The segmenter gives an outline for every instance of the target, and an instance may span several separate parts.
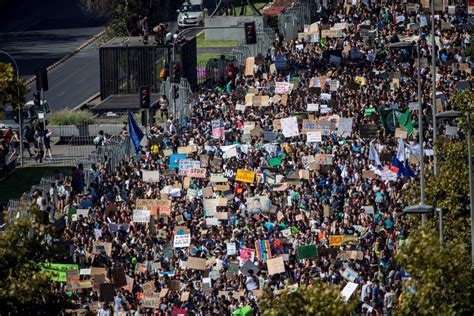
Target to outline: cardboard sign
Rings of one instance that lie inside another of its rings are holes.
[[[266,107],[270,105],[269,100],[269,96],[267,95],[263,95],[265,96],[253,96],[252,99],[252,106],[259,107]]]
[[[187,266],[188,269],[201,270],[207,270],[206,265],[206,259],[202,258],[194,257],[188,257]]]
[[[400,138],[405,139],[409,136],[408,135],[407,131],[400,128],[396,128],[395,133],[395,138]]]
[[[94,241],[93,244],[93,250],[95,254],[99,254],[104,253],[108,256],[111,256],[112,247],[112,243],[108,242],[102,242]]]
[[[242,169],[238,169],[237,172],[235,179],[235,181],[250,183],[253,183],[255,178],[255,172]]]
[[[255,57],[249,57],[246,59],[244,75],[247,76],[253,76],[254,74],[255,61]]]
[[[376,124],[362,124],[360,127],[360,136],[361,138],[372,139],[377,137],[378,128]]]
[[[275,274],[284,273],[285,271],[285,269],[283,257],[275,257],[277,258],[267,259],[266,263],[267,265],[268,273],[270,276]]]
[[[207,169],[203,168],[195,168],[188,170],[188,177],[193,178],[206,178],[206,175]]]

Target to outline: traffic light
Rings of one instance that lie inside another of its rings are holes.
[[[257,42],[257,36],[256,31],[255,22],[249,22],[244,24],[244,25],[246,44],[256,44]]]
[[[179,83],[180,81],[181,75],[181,71],[179,62],[172,62],[171,67],[171,81],[175,83]]]
[[[40,108],[41,104],[41,97],[39,92],[33,94],[35,108],[37,109]]]
[[[140,88],[140,108],[146,109],[150,108],[150,91],[148,86],[143,86],[141,87]]]

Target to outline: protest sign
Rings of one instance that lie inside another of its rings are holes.
[[[206,178],[206,174],[207,170],[204,168],[195,168],[188,170],[188,176],[191,178]]]
[[[237,181],[249,183],[253,183],[255,178],[255,172],[242,169],[238,169],[235,177],[235,181]]]
[[[285,82],[276,82],[275,85],[275,93],[278,94],[287,94],[289,91],[289,86],[290,86],[289,82],[283,81]]]
[[[112,283],[101,283],[100,286],[100,301],[103,302],[113,302],[114,296],[114,284]]]
[[[191,240],[191,235],[189,234],[185,234],[181,235],[174,235],[174,248],[178,248],[189,247]]]
[[[352,128],[353,120],[352,118],[345,118],[341,117],[339,121],[338,129],[337,132],[338,136],[347,137],[351,136],[352,132]]]
[[[66,286],[69,291],[76,290],[80,289],[80,277],[79,270],[67,270],[66,273],[67,281]]]
[[[207,270],[206,263],[206,259],[202,258],[194,257],[188,257],[187,266],[188,269],[201,270]]]
[[[253,76],[254,74],[255,61],[255,57],[249,57],[246,59],[244,75],[247,76]]]
[[[258,270],[258,267],[251,261],[249,260],[245,262],[240,269],[240,272],[246,277],[250,275],[249,272],[249,271],[253,271],[254,275]]]
[[[125,286],[127,285],[127,281],[126,276],[123,269],[119,267],[112,270],[112,278],[114,283],[116,287],[120,287]]]
[[[304,246],[301,246],[297,248],[297,255],[298,259],[305,259],[316,258],[317,256],[317,250],[316,245],[308,245]]]
[[[359,133],[360,131],[360,137],[363,138],[367,138],[372,139],[377,137],[378,128],[376,124],[362,124],[361,123]]]
[[[173,154],[169,156],[169,168],[172,169],[178,169],[179,167],[179,161],[186,158],[186,155],[182,154]]]
[[[148,223],[150,222],[151,212],[150,210],[134,210],[133,213],[133,222],[142,223]]]
[[[355,291],[357,290],[358,284],[356,283],[350,282],[349,281],[341,292],[341,297],[344,302],[347,302]]]
[[[94,241],[93,244],[93,250],[95,254],[99,254],[104,253],[108,256],[112,255],[111,254],[112,248],[112,243],[108,242],[102,242]]]
[[[236,255],[237,253],[236,246],[235,242],[228,242],[230,243],[226,243],[226,249],[227,255]]]
[[[330,235],[329,238],[329,246],[332,247],[337,247],[342,245],[344,239],[344,235]]]
[[[239,251],[239,257],[241,261],[241,262],[245,262],[249,260],[252,261],[254,261],[255,255],[255,250],[250,248],[240,248]]]
[[[343,273],[343,278],[351,282],[354,282],[358,277],[358,276],[357,272],[356,272],[350,268],[346,268]]]
[[[286,137],[291,137],[298,136],[299,132],[297,118],[293,116],[293,117],[284,118],[280,120],[283,135]]]
[[[322,138],[321,131],[309,131],[311,132],[307,132],[307,142],[310,143],[321,142],[322,140]]]
[[[277,258],[267,259],[266,261],[268,272],[268,273],[270,276],[275,274],[284,273],[285,271],[285,269],[283,257],[275,257]]]

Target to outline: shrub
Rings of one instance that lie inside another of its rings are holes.
[[[54,113],[51,122],[52,125],[73,125],[94,124],[95,120],[91,112],[83,110],[77,111],[73,111],[65,109]]]

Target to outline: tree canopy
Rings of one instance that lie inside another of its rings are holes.
[[[23,106],[26,101],[25,96],[27,92],[27,88],[25,85],[23,80],[17,78],[15,68],[10,64],[4,63],[0,63],[0,107],[2,107],[9,102],[13,107]]]
[[[351,301],[347,303],[341,300],[340,295],[341,290],[338,286],[332,287],[326,284],[316,282],[312,287],[300,287],[294,291],[286,290],[282,291],[276,298],[271,291],[266,291],[263,296],[259,301],[259,307],[262,315],[271,316],[298,315],[327,315],[336,316],[349,315],[356,305]]]
[[[30,219],[19,218],[7,225],[4,231],[0,233],[0,314],[5,315],[11,314],[18,315],[32,315],[42,311],[46,314],[57,315],[64,306],[65,297],[56,290],[52,282],[50,273],[42,270],[37,263],[52,260],[55,253],[54,249],[48,241],[52,230],[47,226],[40,225],[36,219],[33,223]],[[30,212],[34,217],[39,218],[39,209],[31,209]]]

